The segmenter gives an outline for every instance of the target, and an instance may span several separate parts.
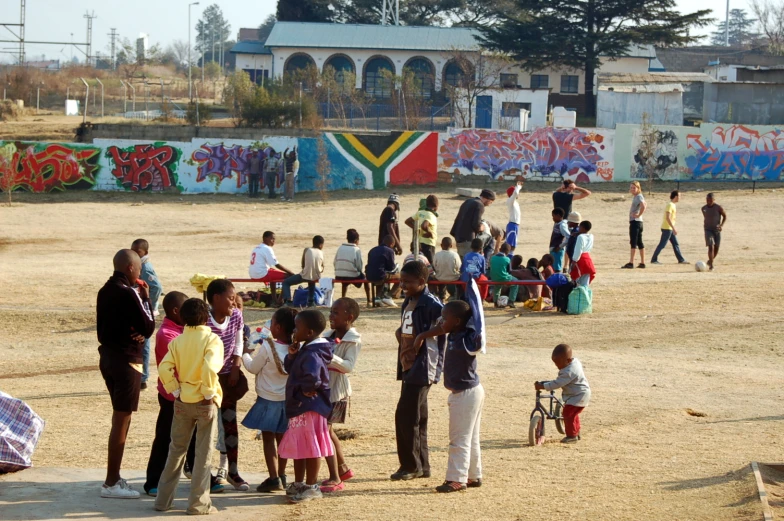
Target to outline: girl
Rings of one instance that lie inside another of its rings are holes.
[[[304,310],[295,317],[294,343],[289,348],[289,352],[284,361],[284,367],[289,375],[286,386],[286,413],[289,423],[279,447],[280,458],[294,459],[295,482],[288,486],[286,492],[290,502],[297,503],[321,497],[322,493],[317,481],[321,458],[333,455],[334,451],[330,441],[327,419],[331,411],[328,365],[332,359],[332,350],[329,341],[320,337],[326,326],[324,316],[318,310]]]
[[[352,478],[354,474],[345,461],[339,440],[332,425],[345,423],[348,401],[352,391],[348,374],[353,372],[361,346],[361,336],[353,327],[353,323],[358,317],[360,312],[358,303],[353,299],[340,298],[333,304],[329,317],[329,321],[331,329],[324,332],[323,337],[335,342],[332,359],[328,366],[330,383],[330,399],[333,405],[332,412],[328,418],[329,432],[336,455],[326,458],[330,474],[329,479],[321,483],[321,491],[328,493],[343,490],[345,486],[343,482]]]
[[[252,349],[246,348],[242,357],[245,368],[251,373],[256,375],[256,384],[257,400],[242,422],[245,427],[261,431],[265,461],[269,472],[269,477],[257,487],[256,491],[266,493],[285,490],[287,482],[285,471],[287,460],[283,458],[278,459],[277,451],[288,425],[285,410],[285,392],[288,375],[283,366],[283,362],[291,345],[297,312],[294,308],[284,307],[278,309],[272,316],[270,327],[271,336],[261,344],[258,353],[251,359]]]
[[[243,336],[244,326],[243,314],[236,306],[236,293],[233,284],[226,279],[216,279],[210,283],[207,289],[207,300],[211,307],[208,325],[214,333],[222,339],[224,348],[224,364],[218,374],[223,394],[223,400],[221,404],[221,421],[223,429],[226,454],[221,453],[221,462],[217,477],[222,478],[225,473],[227,481],[238,491],[249,491],[249,484],[238,474],[238,432],[236,416],[237,402],[248,392],[248,382],[240,368],[244,340]],[[228,471],[225,470],[228,462]]]
[[[634,181],[630,185],[629,191],[633,198],[631,205],[629,216],[630,254],[630,262],[621,267],[624,269],[633,269],[636,250],[639,250],[640,256],[640,262],[637,267],[640,268],[646,268],[644,246],[642,237],[643,231],[643,215],[647,208],[647,204],[642,193],[641,186],[638,181]]]

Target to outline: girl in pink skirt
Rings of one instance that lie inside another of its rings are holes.
[[[327,422],[331,409],[328,366],[332,358],[332,344],[326,339],[319,337],[327,325],[323,314],[316,310],[305,310],[296,315],[293,342],[284,361],[284,367],[289,376],[286,385],[286,415],[289,421],[288,428],[279,446],[279,457],[294,460],[295,481],[288,486],[286,490],[289,501],[296,503],[322,497],[318,481],[320,459],[334,455]]]

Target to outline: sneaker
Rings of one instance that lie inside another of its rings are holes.
[[[320,489],[322,493],[332,493],[341,491],[345,489],[345,485],[342,481],[336,484],[333,482],[328,481],[330,480],[326,480],[321,483]]]
[[[183,474],[187,479],[191,479],[192,477],[192,472],[190,467],[187,462],[186,462],[183,467]]]
[[[281,201],[286,201],[286,200],[285,196],[281,196]]]
[[[272,478],[270,477],[263,481],[256,489],[257,492],[264,493],[268,493],[281,491],[285,490],[280,477]]]
[[[145,493],[149,496],[153,497],[157,497],[158,489],[156,488],[151,488]]]
[[[347,469],[345,473],[344,473],[339,476],[342,482],[343,481],[347,481],[353,478],[355,475],[351,469]]]
[[[462,491],[466,491],[467,485],[459,482],[449,481],[445,481],[442,485],[436,487],[436,491],[440,493],[448,493]]]
[[[467,483],[467,488],[480,488],[482,485],[482,480],[480,477],[479,479],[473,480],[469,479]]]
[[[206,511],[192,511],[189,509],[186,510],[186,514],[191,515],[205,515],[214,514],[218,513],[218,509],[214,506],[211,505]]]
[[[516,308],[516,304],[513,302],[512,302],[508,304],[508,307],[511,308]]]
[[[148,388],[148,384],[146,382],[142,382],[140,385],[140,389],[142,390],[146,390]]]
[[[114,486],[109,487],[104,484],[101,488],[101,498],[127,499],[135,499],[140,497],[140,493],[132,489],[125,479],[120,478]]]
[[[286,495],[290,497],[296,496],[298,494],[302,491],[309,487],[302,482],[293,482],[286,487]]]
[[[219,468],[217,472],[215,481],[220,484],[224,484],[222,485],[228,484],[227,478],[227,474],[228,472],[226,468]]]
[[[567,444],[571,443],[575,443],[580,440],[579,439],[578,437],[571,437],[567,436],[561,440],[561,443],[565,443]]]
[[[389,307],[397,307],[396,303],[390,298],[389,297],[381,299],[381,303],[386,306]]]
[[[641,269],[645,269],[646,267],[647,266],[643,263],[639,263],[637,267],[637,268]]]
[[[293,202],[293,199],[292,198],[288,198],[287,200],[286,198],[286,202]]]
[[[661,265],[662,263],[657,260],[653,260],[655,261],[651,261],[651,264],[657,265]]]
[[[683,261],[679,261],[679,264],[691,264],[690,262],[684,259]]]
[[[429,470],[423,470],[421,476],[419,477],[424,478],[430,478],[431,476],[431,471]]]
[[[287,485],[287,477],[286,475],[282,475],[278,477],[280,478],[283,489],[286,489]]]
[[[323,497],[318,484],[310,486],[311,485],[303,485],[306,487],[297,494],[293,496],[289,496],[288,500],[293,503],[299,503],[307,501],[314,499],[318,499]]]
[[[633,269],[634,267],[635,266],[631,263],[628,263],[623,266],[622,265],[622,269]]]
[[[215,482],[211,482],[210,493],[213,494],[223,493],[225,490],[225,486],[222,484]]]
[[[394,473],[389,478],[394,481],[405,481],[417,478],[423,477],[423,472],[421,471],[409,472],[401,469]]]
[[[227,474],[227,479],[229,484],[233,486],[235,490],[244,492],[250,490],[250,485],[238,474]]]

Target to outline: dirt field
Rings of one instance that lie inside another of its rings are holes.
[[[404,483],[389,482],[388,475],[397,469],[393,420],[399,385],[395,380],[397,310],[364,308],[357,326],[363,337],[348,425],[358,436],[345,444],[349,464],[358,475],[341,494],[299,506],[260,506],[259,517],[291,519],[418,519],[745,520],[762,519],[749,461],[782,461],[782,293],[780,244],[784,243],[782,190],[738,191],[731,185],[716,195],[729,216],[715,273],[696,273],[692,266],[678,266],[670,249],[660,257],[665,265],[630,271],[618,269],[628,260],[627,229],[629,195],[604,191],[574,205],[595,227],[594,257],[599,273],[594,284],[594,315],[574,317],[551,313],[527,313],[506,325],[489,327],[489,351],[478,364],[487,397],[481,424],[485,487],[460,494],[436,495],[432,488],[443,481],[448,446],[446,392],[440,385],[430,392],[430,432],[433,478]],[[166,289],[194,293],[187,280],[196,272],[245,277],[249,254],[267,228],[277,231],[279,260],[293,269],[313,234],[325,235],[328,266],[348,227],[358,228],[365,253],[375,240],[385,194],[333,195],[327,206],[309,196],[294,204],[207,196],[138,196],[90,193],[19,197],[14,207],[0,207],[0,339],[0,389],[27,401],[48,423],[34,460],[37,466],[97,468],[103,466],[111,407],[98,370],[94,321],[96,292],[111,273],[111,255],[139,236],[149,239],[153,261]],[[583,418],[583,442],[563,447],[551,423],[547,445],[527,447],[528,416],[534,404],[533,381],[556,376],[549,352],[559,342],[569,342],[584,364],[594,397]],[[551,226],[549,193],[524,193],[520,251],[527,258],[545,253]],[[133,421],[124,466],[143,470],[149,452],[157,409],[155,390],[147,390]],[[706,260],[700,211],[705,193],[684,192],[678,214],[679,237],[688,261]],[[645,237],[649,257],[657,242],[665,194],[649,195]],[[240,469],[262,472],[261,444],[241,427]],[[446,192],[437,192],[442,199],[440,236],[448,232],[460,201]],[[422,192],[403,191],[403,217],[411,213]],[[503,197],[486,214],[501,225],[507,221]],[[245,310],[246,321],[257,325],[269,317],[268,311]],[[240,403],[243,415],[254,399],[249,395]],[[488,316],[512,315],[488,309]],[[130,513],[142,503],[128,503]],[[349,295],[365,298],[359,289]]]

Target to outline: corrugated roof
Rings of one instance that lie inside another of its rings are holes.
[[[687,72],[683,73],[661,72],[637,73],[599,73],[598,78],[599,85],[634,84],[651,84],[674,83],[711,82],[714,81],[710,76],[704,73],[699,73]]]
[[[674,83],[672,84],[648,84],[626,85],[603,85],[598,88],[599,91],[609,91],[621,93],[657,93],[684,92],[683,85]]]
[[[445,51],[455,49],[477,49],[478,45],[475,36],[479,32],[466,28],[380,25],[343,24],[295,22],[277,22],[267,40],[266,45],[270,47],[333,48],[344,48],[390,50]]]
[[[257,41],[242,41],[237,43],[230,49],[229,53],[254,54],[271,54],[270,49],[265,44],[265,42]]]
[[[630,45],[628,52],[625,57],[642,58],[654,59],[657,57],[655,49],[653,45]]]

